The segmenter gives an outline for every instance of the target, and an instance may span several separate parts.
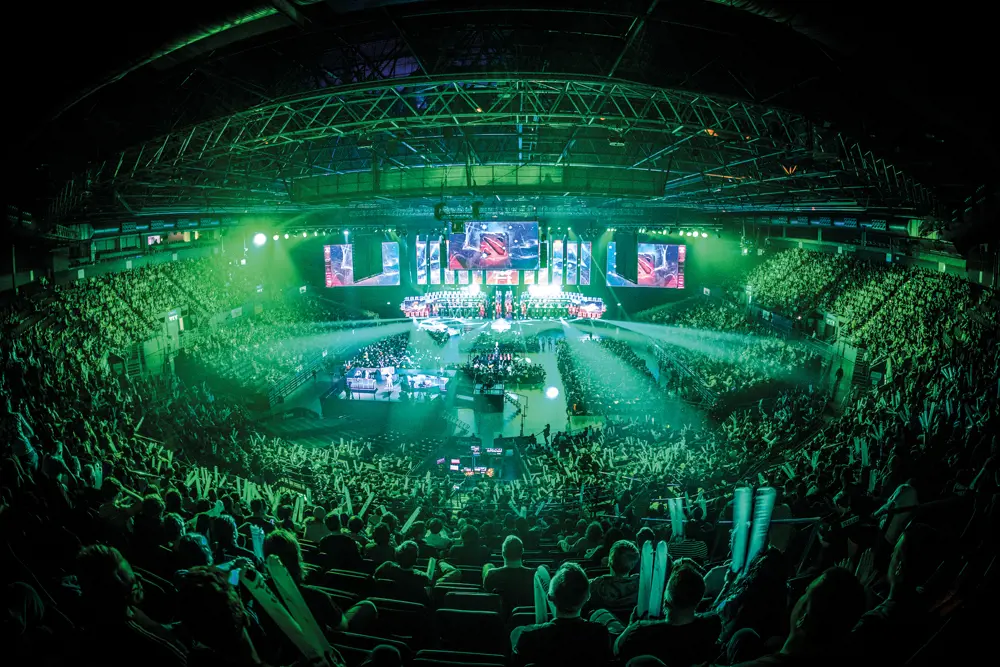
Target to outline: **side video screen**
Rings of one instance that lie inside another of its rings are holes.
[[[606,269],[608,286],[619,287],[642,287],[680,289],[684,289],[684,268],[686,253],[686,245],[671,244],[638,243],[638,282],[632,282],[617,273],[617,261],[616,243],[613,241],[608,243],[607,265]]]
[[[382,242],[382,272],[377,275],[355,282],[354,277],[353,252],[353,244],[324,245],[325,277],[325,287],[360,286],[395,286],[400,284],[399,259],[399,244],[395,242]]]

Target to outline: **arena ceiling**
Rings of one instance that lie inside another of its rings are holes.
[[[992,167],[995,139],[963,143],[964,133],[975,135],[977,104],[915,96],[905,98],[920,49],[905,49],[869,23],[851,24],[844,2],[840,19],[811,3],[690,0],[465,2],[272,0],[255,2],[170,3],[170,14],[132,19],[122,11],[96,23],[93,16],[63,17],[77,32],[48,22],[48,34],[76,59],[59,65],[76,69],[19,106],[24,128],[13,143],[27,166],[47,184],[41,193],[49,220],[65,222],[149,214],[311,210],[354,204],[391,208],[448,197],[579,201],[593,207],[627,200],[643,206],[722,211],[866,210],[895,216],[944,216]],[[892,19],[905,33],[902,14]],[[893,53],[914,63],[892,61]]]

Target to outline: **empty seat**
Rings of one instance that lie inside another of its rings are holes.
[[[394,647],[400,654],[405,664],[409,662],[412,656],[412,651],[406,643],[394,638],[350,632],[338,632],[331,636],[331,640],[338,648],[344,646],[356,651],[368,654],[379,645],[386,645]]]
[[[440,646],[448,650],[467,651],[477,651],[507,654],[509,647],[509,635],[505,629],[501,615],[497,612],[448,609],[439,609],[436,614],[436,624],[439,629]]]
[[[502,612],[502,603],[499,595],[490,593],[449,591],[445,596],[441,606],[444,608],[453,609]]]
[[[371,653],[369,650],[362,649],[354,647],[335,643],[331,646],[343,657],[346,667],[359,667],[367,660]]]
[[[378,608],[378,622],[379,634],[403,639],[409,646],[418,647],[425,646],[431,635],[433,618],[427,606],[422,604],[398,599],[375,597],[367,598]]]
[[[461,571],[462,575],[460,579],[461,583],[474,584],[481,584],[482,580],[482,567],[470,566],[456,566]]]
[[[331,569],[326,571],[323,575],[321,579],[323,587],[344,591],[364,597],[371,593],[372,586],[372,581],[370,577],[364,574],[347,570],[343,570]]]
[[[505,625],[508,634],[518,627],[534,624],[536,622],[534,609],[522,610],[527,608],[518,608],[519,610],[512,612]]]
[[[505,657],[500,654],[438,650],[423,650],[417,653],[413,663],[415,665],[450,667],[466,666],[489,667],[503,667],[506,662]]]

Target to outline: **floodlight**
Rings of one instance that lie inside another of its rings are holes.
[[[272,238],[273,238],[274,241],[278,241],[279,240],[279,236],[278,234],[274,234]]]
[[[252,241],[255,246],[263,246],[266,242],[266,235],[262,233],[256,233],[253,237]]]

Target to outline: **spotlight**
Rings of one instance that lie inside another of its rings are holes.
[[[274,234],[272,238],[273,238],[274,241],[278,241],[279,240],[279,236],[278,234]]]
[[[256,233],[253,237],[252,241],[255,246],[263,246],[266,242],[266,235],[262,233]]]
[[[319,233],[318,230],[314,230],[314,237],[318,236]]]
[[[552,400],[556,399],[559,395],[559,389],[553,386],[549,386],[546,390],[545,394],[547,398]]]
[[[306,238],[308,235],[307,231],[303,231],[302,234],[303,238]]]
[[[284,234],[284,239],[289,239],[289,234],[287,233]]]
[[[701,233],[702,238],[706,238],[708,237],[708,233],[704,232]]]

